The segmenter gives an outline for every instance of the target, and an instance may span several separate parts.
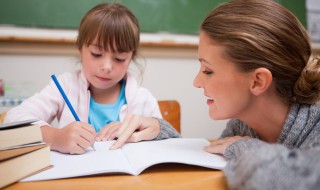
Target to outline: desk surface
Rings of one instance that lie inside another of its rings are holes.
[[[209,169],[200,167],[180,164],[158,164],[160,165],[153,166],[147,169],[138,176],[134,176],[126,174],[108,174],[101,176],[94,176],[77,178],[46,181],[15,183],[5,188],[5,190],[35,189],[58,189],[62,190],[67,189],[75,189],[80,190],[84,189],[88,190],[93,189],[97,190],[102,189],[115,189],[119,190],[126,189],[150,189],[155,190],[160,189],[164,189],[168,190],[173,189],[199,189],[203,190],[207,189],[224,190],[228,188],[222,171]]]

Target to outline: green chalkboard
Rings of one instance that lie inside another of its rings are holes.
[[[140,23],[141,29],[144,32],[162,32],[186,34],[197,34],[201,22],[210,10],[226,0],[117,0],[119,2],[129,7],[137,17]],[[77,29],[81,19],[86,12],[98,3],[105,2],[114,2],[115,0],[42,0],[0,0],[0,24],[10,24],[20,26],[54,28]],[[305,25],[306,21],[305,0],[277,0],[282,4],[295,13],[303,24]]]

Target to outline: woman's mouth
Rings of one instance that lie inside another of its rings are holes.
[[[214,101],[214,100],[210,98],[208,99],[207,100],[207,104],[210,105],[215,102]]]

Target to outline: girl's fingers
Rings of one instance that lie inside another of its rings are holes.
[[[85,149],[80,146],[76,146],[71,149],[73,150],[70,150],[70,154],[82,154],[87,150]]]
[[[89,146],[95,142],[95,134],[92,133],[84,128],[80,128],[79,132],[79,136],[83,139],[87,141],[90,145],[84,148],[90,147]]]
[[[87,140],[89,139],[83,138],[81,135],[81,137],[77,139],[77,145],[83,148],[84,149],[86,149],[91,146],[92,143],[89,141]]]
[[[110,134],[107,140],[112,140],[116,139],[117,131],[116,129],[114,132],[110,133]]]
[[[83,122],[79,122],[80,124],[79,125],[84,129],[91,133],[91,134],[96,135],[96,133],[94,127],[88,124]]]
[[[96,138],[97,141],[104,141],[108,140],[110,135],[114,133],[115,130],[116,132],[119,127],[121,123],[119,122],[112,122],[101,129]]]

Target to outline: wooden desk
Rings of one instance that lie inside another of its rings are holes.
[[[215,170],[194,166],[178,164],[162,164],[154,166],[147,169],[138,176],[134,176],[125,174],[108,174],[101,176],[94,176],[77,178],[46,181],[15,183],[5,188],[5,190],[36,189],[53,189],[66,190],[64,189],[88,190],[92,189],[96,190],[105,189],[115,189],[119,190],[126,189],[130,189],[134,190],[139,189],[150,189],[154,190],[163,189],[169,190],[172,189],[176,190],[181,189],[198,189],[204,190],[208,189],[223,190],[228,189],[222,171]]]

